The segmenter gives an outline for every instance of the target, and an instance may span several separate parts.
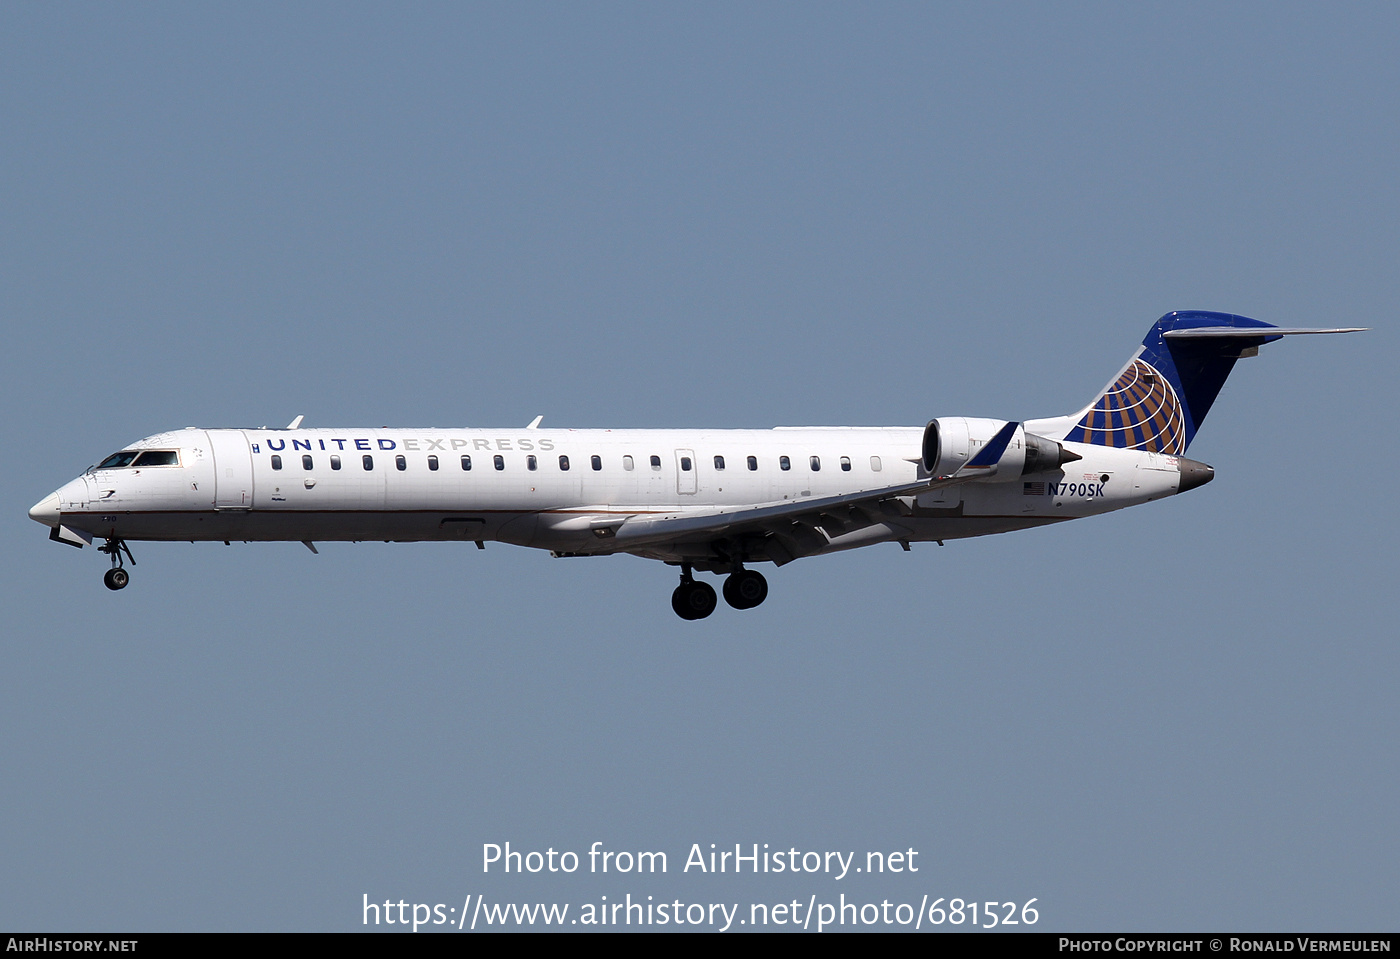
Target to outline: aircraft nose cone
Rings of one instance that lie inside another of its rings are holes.
[[[1181,457],[1178,461],[1180,476],[1178,493],[1182,493],[1206,484],[1213,480],[1215,474],[1213,468],[1203,463]]]
[[[29,509],[28,514],[31,519],[44,525],[52,527],[59,525],[60,516],[59,507],[59,498],[56,492],[50,494]]]

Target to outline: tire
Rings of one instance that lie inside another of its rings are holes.
[[[119,590],[124,588],[129,582],[129,575],[124,568],[117,567],[108,570],[104,577],[104,584],[111,590]]]
[[[693,581],[679,585],[672,594],[672,606],[677,615],[683,619],[692,621],[702,619],[710,615],[717,606],[717,597],[713,588],[704,582]]]
[[[766,599],[768,588],[765,578],[758,572],[751,570],[741,570],[727,577],[723,587],[724,598],[733,608],[742,610],[757,607]]]

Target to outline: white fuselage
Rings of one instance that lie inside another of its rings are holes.
[[[709,550],[705,535],[628,547],[625,536],[598,536],[600,524],[611,523],[621,534],[630,520],[821,499],[916,482],[920,477],[921,427],[902,428],[780,428],[769,430],[188,429],[153,435],[126,449],[178,451],[178,464],[90,470],[52,494],[53,523],[90,536],[138,540],[268,541],[449,540],[499,541],[574,555],[596,555],[624,551],[674,562],[704,562]],[[1123,508],[1176,493],[1181,476],[1176,456],[1066,442],[1082,459],[1052,471],[972,482],[899,498],[872,524],[823,520],[821,541],[802,556],[889,541],[931,541],[1004,532]],[[973,446],[996,430],[993,421],[973,421]]]

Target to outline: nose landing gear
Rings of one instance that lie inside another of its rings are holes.
[[[98,551],[110,554],[112,566],[104,575],[103,582],[109,590],[120,590],[128,584],[130,577],[123,564],[123,554],[134,566],[136,562],[124,540],[116,537],[109,537],[103,546],[98,547]]]

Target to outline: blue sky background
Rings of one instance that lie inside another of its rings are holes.
[[[0,521],[0,928],[39,930],[345,930],[359,928],[361,898],[458,903],[466,896],[573,901],[637,894],[688,900],[1038,898],[1042,930],[1394,930],[1397,918],[1395,549],[1394,322],[1400,243],[1400,11],[1393,4],[983,4],[969,5],[7,5],[0,14],[0,382],[8,472]],[[674,571],[633,559],[563,560],[505,546],[411,545],[137,545],[132,587],[117,595],[101,587],[104,556],[50,545],[25,509],[87,465],[139,436],[180,426],[411,425],[616,427],[920,424],[935,415],[1041,416],[1077,409],[1118,369],[1156,317],[1173,308],[1230,310],[1281,325],[1369,325],[1368,334],[1278,343],[1238,367],[1190,452],[1218,469],[1214,484],[1176,499],[1050,529],[903,551],[883,546],[783,567],[763,608],[684,624],[668,608]],[[919,849],[918,876],[737,880],[678,872],[691,842],[824,849]],[[666,878],[482,877],[482,842],[668,851]]]

